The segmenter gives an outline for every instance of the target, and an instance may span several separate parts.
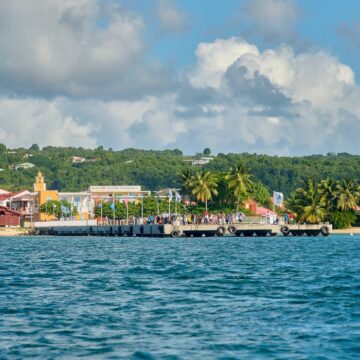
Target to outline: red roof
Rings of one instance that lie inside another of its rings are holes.
[[[14,197],[21,194],[25,192],[27,192],[27,190],[22,190],[20,191],[12,192],[1,194],[0,195],[0,201],[2,201],[11,198],[9,197]]]
[[[245,206],[248,209],[256,215],[262,216],[271,215],[275,215],[277,214],[273,211],[264,207],[259,206],[253,199],[250,199],[246,201]]]
[[[5,200],[11,197],[11,193],[7,193],[9,194],[0,194],[0,201],[3,200]]]
[[[262,215],[260,216],[271,215],[276,215],[276,213],[269,209],[263,207],[257,206],[256,209],[256,215]]]
[[[20,213],[9,208],[4,206],[0,206],[0,211],[4,211],[6,215],[10,215],[17,216],[21,217],[22,216],[21,213]]]

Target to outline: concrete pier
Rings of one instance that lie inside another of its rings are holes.
[[[280,234],[287,236],[300,236],[304,235],[311,236],[315,236],[319,235],[328,236],[332,231],[332,224],[307,225],[289,224],[282,224],[278,225],[272,224],[242,223],[224,225],[202,224],[199,225],[195,224],[186,225],[174,224],[156,224],[152,225],[148,224],[138,225],[108,225],[104,226],[92,225],[80,225],[72,224],[67,226],[63,222],[60,226],[53,222],[49,227],[44,222],[41,226],[35,227],[34,234],[41,235],[70,236],[128,236],[151,237],[184,237],[237,236],[243,236],[247,237],[252,236],[274,236]]]

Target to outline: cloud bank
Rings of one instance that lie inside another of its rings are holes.
[[[148,57],[144,37],[147,25],[139,14],[133,13],[111,1],[103,2],[92,0],[68,0],[26,1],[15,0],[11,2],[0,1],[0,32],[0,44],[3,55],[0,60],[0,141],[10,147],[27,146],[31,144],[94,147],[101,145],[115,149],[130,147],[161,149],[178,147],[188,154],[209,147],[215,152],[251,152],[275,154],[297,154],[324,153],[331,151],[360,153],[360,146],[356,137],[360,122],[359,88],[352,69],[324,50],[297,52],[288,44],[262,49],[240,37],[220,38],[198,44],[195,50],[196,62],[185,71],[171,69]],[[160,2],[162,25],[167,26],[166,21],[176,26],[171,31],[179,31],[183,20],[176,22],[173,17],[173,3]],[[284,6],[295,6],[292,1],[288,2],[272,0],[280,5],[272,16],[281,18],[291,10],[284,10]],[[252,2],[252,15],[259,18],[257,2]]]

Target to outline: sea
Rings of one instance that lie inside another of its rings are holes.
[[[215,238],[177,238],[65,237],[0,237],[0,359],[257,359],[360,359],[360,236],[335,235],[327,237]]]

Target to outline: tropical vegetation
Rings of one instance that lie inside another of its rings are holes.
[[[117,151],[110,149],[106,150],[101,146],[95,149],[86,149],[79,147],[58,147],[48,146],[41,149],[35,144],[28,148],[20,148],[12,149],[0,144],[0,188],[14,191],[26,189],[32,189],[34,178],[39,170],[44,173],[48,188],[63,191],[83,191],[91,185],[110,185],[133,184],[140,185],[146,190],[156,191],[165,188],[182,188],[183,179],[179,175],[190,167],[195,172],[200,170],[218,173],[226,173],[237,164],[241,163],[251,175],[251,180],[255,183],[261,183],[269,191],[282,191],[286,198],[297,188],[302,186],[303,181],[311,177],[317,182],[329,177],[336,180],[353,179],[360,182],[360,156],[345,153],[294,157],[261,155],[245,153],[237,154],[233,153],[212,155],[213,160],[201,167],[189,165],[192,159],[200,158],[206,154],[185,155],[178,149],[160,151],[148,150],[128,149]],[[34,167],[15,170],[15,166],[22,163],[32,163]],[[74,161],[74,157],[80,157],[85,161],[79,162]],[[219,195],[221,191],[221,180],[218,186]],[[207,149],[206,155],[210,153]]]
[[[191,179],[189,185],[192,189],[191,193],[195,196],[197,200],[199,200],[205,204],[205,211],[209,210],[208,209],[208,201],[212,199],[214,195],[218,194],[217,188],[218,184],[218,179],[217,175],[208,171],[203,171],[195,174]]]
[[[65,200],[48,200],[48,201],[40,206],[40,212],[46,214],[55,216],[56,219],[65,218],[76,216],[78,212],[76,207],[71,206],[71,204]]]
[[[355,180],[343,180],[341,181],[330,178],[316,182],[313,178],[309,178],[304,184],[293,192],[287,202],[287,208],[295,212],[295,216],[299,222],[303,222],[312,224],[324,221],[328,221],[332,223],[335,228],[348,228],[357,221],[357,209],[360,199],[360,186]]]
[[[356,207],[359,203],[360,156],[344,153],[295,157],[286,157],[250,154],[219,153],[210,157],[211,151],[208,147],[201,153],[186,156],[178,149],[160,151],[129,149],[118,151],[101,147],[89,149],[71,147],[63,148],[49,146],[42,148],[35,144],[28,148],[10,149],[0,143],[0,188],[14,191],[32,188],[35,176],[39,170],[44,173],[48,188],[63,191],[83,191],[91,185],[141,185],[144,190],[156,191],[166,188],[179,188],[182,196],[187,195],[192,201],[186,209],[195,212],[207,210],[227,212],[242,209],[242,202],[250,197],[264,207],[271,207],[270,193],[274,190],[284,192],[287,206],[297,217],[297,221],[308,222],[330,221],[337,227],[346,227],[356,221]],[[145,208],[155,212],[158,205],[155,198],[144,199]],[[203,166],[191,166],[191,161],[204,157],[209,161]],[[125,209],[124,204],[116,203],[116,214],[124,217]],[[140,204],[129,204],[129,213],[139,214]],[[109,204],[104,204],[103,210],[110,218],[114,213],[108,209]],[[165,211],[168,207],[167,199],[162,199],[159,204]],[[17,167],[22,163],[31,163],[30,167]],[[178,212],[183,211],[179,205]],[[96,213],[100,210],[94,209]]]
[[[251,179],[251,175],[247,173],[247,172],[242,164],[238,164],[234,169],[231,167],[229,173],[225,175],[225,179],[228,183],[228,189],[232,190],[236,198],[236,212],[238,212],[239,207],[241,204],[241,199],[246,200],[248,197],[248,190],[252,187],[253,183]]]

